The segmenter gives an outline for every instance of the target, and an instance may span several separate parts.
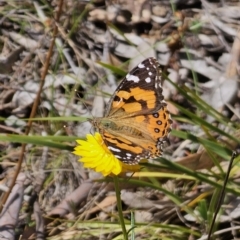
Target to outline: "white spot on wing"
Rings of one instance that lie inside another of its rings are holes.
[[[144,80],[148,83],[150,83],[151,82],[151,78],[149,77],[148,77]]]
[[[149,74],[151,77],[152,73],[153,72],[148,72],[148,76]]]
[[[121,152],[121,150],[117,148],[111,147],[113,146],[108,146],[108,149],[114,152]]]
[[[145,65],[141,63],[138,65],[138,68],[145,68]]]
[[[136,83],[140,81],[139,77],[134,75],[127,74],[126,77],[127,81],[132,81]]]
[[[125,154],[129,157],[133,156],[131,155],[133,154],[127,153]]]

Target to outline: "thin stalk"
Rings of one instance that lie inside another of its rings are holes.
[[[113,179],[115,187],[116,196],[117,200],[117,205],[119,217],[120,224],[122,228],[122,232],[123,234],[124,240],[128,240],[128,236],[125,225],[123,214],[122,207],[121,198],[120,194],[119,181],[117,176],[114,176]]]

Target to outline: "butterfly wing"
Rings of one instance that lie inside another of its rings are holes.
[[[161,71],[155,58],[148,58],[134,68],[131,72],[127,74],[118,87],[109,102],[104,118],[100,119],[100,124],[97,124],[105,143],[111,152],[120,160],[128,164],[136,164],[142,159],[147,158],[155,158],[161,155],[163,142],[164,142],[171,128],[171,121],[169,112],[167,111],[166,104],[163,99],[161,84]]]
[[[162,148],[163,144],[167,139],[167,137],[171,129],[171,125],[172,121],[169,113],[166,106],[159,109],[160,110],[151,114],[145,115],[140,115],[133,117],[129,118],[125,118],[113,119],[114,123],[108,120],[110,124],[106,127],[104,127],[100,130],[103,137],[105,143],[110,151],[121,161],[128,164],[136,164],[142,159],[146,159],[159,157],[162,153]]]
[[[116,118],[119,116],[130,117],[128,116],[140,115],[150,113],[157,110],[161,108],[163,98],[161,84],[161,70],[157,61],[155,58],[149,58],[137,65],[134,69],[129,72],[119,85],[109,102],[108,106],[105,112],[105,117],[109,117],[113,116]]]

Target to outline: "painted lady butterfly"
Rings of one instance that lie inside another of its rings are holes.
[[[127,164],[136,164],[142,159],[156,158],[161,155],[163,142],[166,141],[167,136],[171,129],[171,125],[172,121],[165,101],[163,99],[161,84],[162,73],[156,58],[148,58],[141,63],[130,72],[126,76],[119,85],[109,102],[103,118],[97,118],[92,121],[93,126],[99,131],[107,147],[115,156],[119,160]]]

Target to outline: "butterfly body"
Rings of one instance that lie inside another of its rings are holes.
[[[163,142],[166,141],[167,136],[170,131],[172,122],[166,104],[163,99],[161,84],[161,72],[158,67],[158,61],[154,58],[148,58],[141,63],[136,67],[123,79],[110,100],[103,118],[97,118],[91,121],[92,123],[99,132],[109,150],[121,161],[128,164],[136,164],[142,159],[156,158],[161,155]]]

